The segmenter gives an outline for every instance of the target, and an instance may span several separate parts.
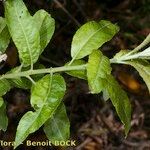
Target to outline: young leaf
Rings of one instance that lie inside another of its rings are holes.
[[[125,131],[126,137],[129,131],[131,126],[130,121],[131,123],[131,107],[127,94],[122,89],[118,83],[114,78],[112,75],[107,75],[107,83],[105,87],[108,92],[110,98],[112,102],[112,103],[114,106],[120,119],[124,125],[125,129]]]
[[[141,77],[142,77],[146,84],[148,88],[148,89],[150,93],[150,64],[147,62],[143,60],[144,61],[140,60],[139,61],[137,60],[135,61],[127,61],[127,63],[135,68],[139,73]]]
[[[6,105],[1,97],[0,98],[0,103],[1,101],[0,110],[0,130],[6,131],[7,129],[8,123],[8,119],[6,113]]]
[[[0,97],[6,94],[6,92],[7,92],[11,89],[11,85],[10,84],[6,79],[2,79],[1,81],[0,79]]]
[[[70,123],[66,113],[66,109],[64,104],[62,103],[57,109],[54,115],[46,122],[44,127],[44,131],[49,140],[54,144],[53,141],[67,141],[69,139],[70,133]]]
[[[86,80],[87,78],[86,74],[86,70],[82,71],[83,70],[78,71],[74,70],[76,71],[67,71],[66,73],[70,75],[70,76],[77,77],[81,79],[82,79]],[[75,60],[70,66],[84,65],[85,63],[85,61],[83,60]],[[69,63],[69,62],[65,65],[67,66]]]
[[[76,33],[73,38],[71,50],[71,55],[73,59],[80,59],[92,53],[93,50],[97,49],[103,45],[106,42],[112,39],[112,38],[119,30],[118,26],[111,23],[111,22],[103,20],[102,20],[98,23],[94,21],[89,22],[85,24],[81,27],[80,27]]]
[[[5,15],[8,28],[12,38],[17,48],[18,48],[19,54],[20,59],[24,65],[25,66],[33,65],[37,60],[39,56],[40,52],[40,38],[39,31],[33,18],[29,13],[25,5],[22,0],[7,0],[5,3]]]
[[[0,51],[1,53],[5,52],[6,48],[7,48],[10,41],[10,37],[7,26],[6,25],[5,19],[1,17],[0,18]]]
[[[30,134],[34,132],[40,128],[48,119],[52,117],[55,112],[60,104],[65,92],[66,88],[64,79],[59,75],[53,75],[55,76],[47,75],[42,78],[42,79],[38,81],[32,89],[31,98],[31,103],[33,107],[34,107],[36,111],[34,112],[31,111],[26,113],[22,118],[19,123],[17,130],[15,142],[15,148],[21,144],[27,137]]]
[[[41,51],[40,53],[44,52],[43,51],[46,47],[50,41],[51,38],[54,33],[55,27],[55,20],[50,16],[52,15],[48,14],[45,10],[40,10],[38,11],[37,11],[33,17],[36,23],[37,27],[40,32],[40,39]]]
[[[107,78],[107,74],[110,74],[112,69],[111,68],[109,59],[105,56],[98,50],[94,50],[92,54],[89,57],[89,58],[87,66],[87,75],[89,87],[91,91],[91,93],[99,93],[104,89],[105,85],[105,78]]]

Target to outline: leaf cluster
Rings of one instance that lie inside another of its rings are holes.
[[[149,37],[145,40],[143,44],[135,50],[131,51],[122,51],[117,54],[111,59],[103,55],[100,49],[102,45],[112,39],[115,34],[119,31],[119,27],[109,21],[104,20],[98,21],[100,22],[92,21],[88,22],[78,29],[73,38],[71,46],[71,55],[72,59],[62,67],[50,68],[46,68],[41,64],[36,65],[40,56],[50,41],[55,29],[55,20],[44,10],[38,10],[32,17],[30,14],[26,6],[22,0],[8,0],[4,3],[5,11],[5,18],[0,17],[0,62],[4,60],[5,51],[9,44],[11,37],[18,50],[19,58],[21,65],[0,76],[0,129],[6,131],[8,123],[8,119],[6,113],[6,104],[2,97],[12,88],[15,87],[26,89],[30,89],[31,93],[30,102],[34,110],[26,113],[24,115],[21,119],[18,125],[15,140],[15,148],[19,146],[28,136],[30,134],[34,132],[43,126],[44,131],[48,139],[52,141],[59,140],[68,140],[70,133],[70,125],[65,106],[63,102],[63,96],[65,95],[66,87],[65,81],[59,72],[64,72],[70,75],[87,81],[88,83],[90,92],[94,94],[103,93],[105,100],[110,99],[115,108],[118,115],[125,128],[125,134],[129,133],[131,117],[131,106],[127,94],[120,86],[111,73],[112,72],[111,63],[126,64],[130,64],[138,70],[149,88],[150,89],[149,79],[150,75],[149,62],[144,59],[150,59],[149,54],[150,49],[148,48],[141,52],[137,52],[149,42]],[[88,61],[83,60],[88,56]]]

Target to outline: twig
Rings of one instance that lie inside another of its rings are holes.
[[[87,21],[87,16],[83,10],[81,6],[77,1],[78,0],[73,0],[74,4],[76,5],[83,16],[85,18],[86,18]]]
[[[82,26],[81,25],[68,11],[66,8],[64,8],[62,4],[57,0],[52,0],[61,8],[62,8],[63,11],[69,16],[71,20],[75,22],[78,27]]]

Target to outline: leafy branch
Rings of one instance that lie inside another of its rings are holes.
[[[59,73],[64,72],[74,77],[87,80],[91,94],[97,94],[103,91],[103,95],[107,95],[107,99],[111,100],[122,123],[124,124],[126,137],[130,129],[131,113],[131,106],[127,94],[120,86],[111,73],[112,72],[111,63],[124,64],[130,65],[137,69],[150,90],[150,65],[148,61],[150,57],[149,53],[150,49],[149,47],[140,52],[138,52],[150,42],[150,35],[136,48],[132,51],[122,50],[111,59],[103,55],[99,48],[105,43],[112,39],[115,34],[119,31],[119,27],[109,21],[103,20],[99,22],[93,21],[88,22],[78,29],[73,38],[71,46],[71,55],[72,59],[63,66],[54,68],[46,68],[41,64],[37,63],[40,56],[50,41],[55,29],[55,20],[45,10],[40,10],[31,16],[22,0],[8,0],[4,2],[5,12],[5,18],[0,17],[0,52],[2,53],[0,56],[0,62],[6,59],[5,51],[9,43],[11,37],[18,50],[21,65],[14,68],[5,74],[0,75],[0,129],[6,131],[8,123],[8,119],[6,113],[6,104],[2,97],[4,95],[12,88],[15,87],[26,89],[30,89],[31,91],[30,103],[34,110],[26,113],[21,119],[17,128],[14,148],[18,147],[28,136],[30,134],[34,132],[43,126],[46,137],[54,143],[55,140],[67,140],[69,137],[70,131],[70,124],[66,113],[66,109],[63,103],[63,96],[65,95],[66,87],[65,81]],[[84,61],[84,57],[88,57],[88,62]]]

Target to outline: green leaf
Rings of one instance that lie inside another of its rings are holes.
[[[19,53],[19,57],[24,66],[27,66],[32,65],[38,60],[40,53],[40,38],[39,31],[37,27],[36,23],[33,18],[29,13],[25,5],[22,0],[7,0],[5,3],[5,12],[6,22],[10,33],[13,40],[15,44],[18,49]]]
[[[0,97],[4,95],[11,89],[11,85],[10,84],[6,79],[2,79],[1,81],[0,79]]]
[[[37,82],[35,86],[33,86],[31,96],[31,104],[35,109],[37,108],[41,108],[41,106],[45,105],[49,105],[50,108],[54,105],[52,104],[57,105],[54,103],[58,103],[58,101],[60,102],[64,95],[64,93],[66,89],[64,78],[59,75],[53,75],[52,77],[49,75],[47,75],[42,78],[42,79]]]
[[[41,10],[37,11],[33,17],[36,23],[37,27],[40,32],[40,38],[41,52],[41,54],[46,47],[50,41],[52,37],[53,33],[54,35],[55,25],[55,20],[50,16],[52,15],[48,14],[45,10]]]
[[[91,91],[91,93],[100,93],[104,88],[106,83],[105,82],[105,78],[107,78],[107,74],[111,74],[111,70],[112,70],[111,68],[109,59],[105,56],[98,50],[95,50],[89,57],[88,63],[87,66],[87,75],[89,87]]]
[[[7,129],[8,124],[8,120],[6,112],[6,105],[1,97],[0,96],[0,101],[2,105],[0,105],[0,130],[6,131]]]
[[[40,128],[48,119],[52,117],[55,112],[60,104],[64,95],[66,88],[64,79],[59,75],[55,75],[51,76],[52,75],[46,75],[33,86],[31,96],[31,103],[32,105],[36,111],[34,112],[31,111],[26,113],[22,118],[19,123],[17,130],[15,142],[15,148],[21,144],[27,137],[30,134],[34,132]]]
[[[64,104],[62,102],[58,108],[53,116],[54,117],[52,117],[46,122],[44,127],[44,131],[48,139],[54,144],[53,141],[67,141],[69,139],[70,133],[70,123],[66,113],[66,109]]]
[[[106,42],[112,39],[112,38],[119,30],[118,26],[115,25],[108,21],[102,20],[98,23],[94,21],[89,22],[80,27],[76,33],[73,38],[71,50],[71,55],[73,59],[80,59],[92,53],[93,50],[97,49],[103,45]]]
[[[146,84],[148,88],[148,89],[150,93],[150,63],[147,62],[143,60],[138,60],[140,61],[136,60],[134,61],[127,61],[127,65],[128,64],[134,67],[139,73],[141,77],[142,77]]]
[[[0,108],[2,106],[4,102],[2,98],[0,96]]]
[[[67,71],[66,73],[74,77],[78,77],[78,78],[86,80],[87,78],[86,74],[86,70],[82,71],[83,70],[79,71],[75,71],[77,70],[73,71]],[[84,60],[76,60],[70,65],[68,66],[73,66],[82,65],[86,64]],[[69,63],[69,62],[65,65],[67,66]]]
[[[3,53],[5,52],[6,48],[7,48],[10,41],[10,37],[7,26],[6,27],[6,22],[4,18],[0,17],[0,52]]]
[[[120,119],[124,125],[125,127],[125,131],[126,137],[130,129],[131,125],[130,122],[131,124],[131,107],[127,94],[122,89],[118,83],[114,78],[112,75],[107,75],[107,83],[105,87],[108,92],[109,95],[112,102],[112,104],[113,104]]]

